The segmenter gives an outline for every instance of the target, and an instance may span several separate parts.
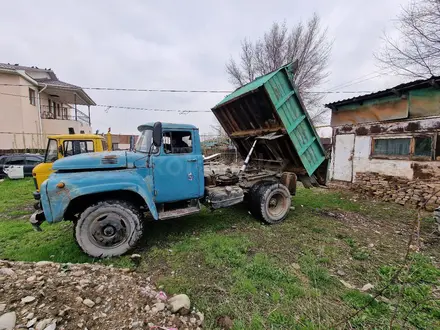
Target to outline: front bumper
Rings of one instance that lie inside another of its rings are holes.
[[[42,223],[46,220],[44,213],[42,210],[37,210],[31,215],[30,220],[31,224],[36,231],[42,231],[42,229],[40,227]]]
[[[41,196],[39,191],[34,191],[33,194],[34,199],[38,201],[40,200]]]

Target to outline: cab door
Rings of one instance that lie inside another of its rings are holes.
[[[194,130],[179,130],[163,131],[163,142],[159,152],[151,157],[153,168],[153,176],[155,191],[155,199],[156,203],[164,203],[199,198],[200,194],[199,158],[203,156],[193,147],[194,135]]]

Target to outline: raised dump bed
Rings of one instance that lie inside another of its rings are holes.
[[[282,136],[271,140],[261,140],[257,144],[250,162],[259,162],[267,167],[279,167],[284,171],[294,172],[299,175],[306,175],[311,176],[325,160],[325,153],[315,129],[299,95],[292,83],[294,72],[292,72],[293,64],[291,63],[256,79],[231,93],[212,109],[214,114],[228,135],[232,140],[243,158],[248,154],[256,137],[274,133]]]

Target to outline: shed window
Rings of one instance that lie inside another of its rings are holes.
[[[395,138],[391,139],[374,139],[374,148],[373,155],[383,155],[404,156],[408,156],[410,153],[410,144],[411,138]]]
[[[36,94],[34,89],[29,88],[29,100],[31,105],[36,105]]]
[[[432,153],[432,138],[430,137],[415,137],[415,144],[414,155],[417,156],[426,156],[431,157]]]

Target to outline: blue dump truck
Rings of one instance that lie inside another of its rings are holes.
[[[215,210],[246,201],[252,215],[270,224],[279,223],[287,217],[291,206],[291,196],[295,194],[297,180],[301,180],[308,187],[315,183],[314,174],[325,160],[325,154],[310,119],[292,82],[294,73],[291,64],[282,67],[238,89],[226,97],[212,109],[214,114],[236,147],[244,162],[238,173],[204,173],[204,164],[198,128],[192,125],[176,124],[156,122],[139,126],[140,135],[134,152],[102,152],[72,156],[57,160],[53,165],[54,173],[41,185],[39,205],[42,207],[31,216],[31,223],[38,231],[42,222],[56,223],[64,220],[73,222],[76,241],[83,251],[92,257],[111,257],[126,253],[140,241],[147,219],[162,220],[198,213],[203,204]]]

